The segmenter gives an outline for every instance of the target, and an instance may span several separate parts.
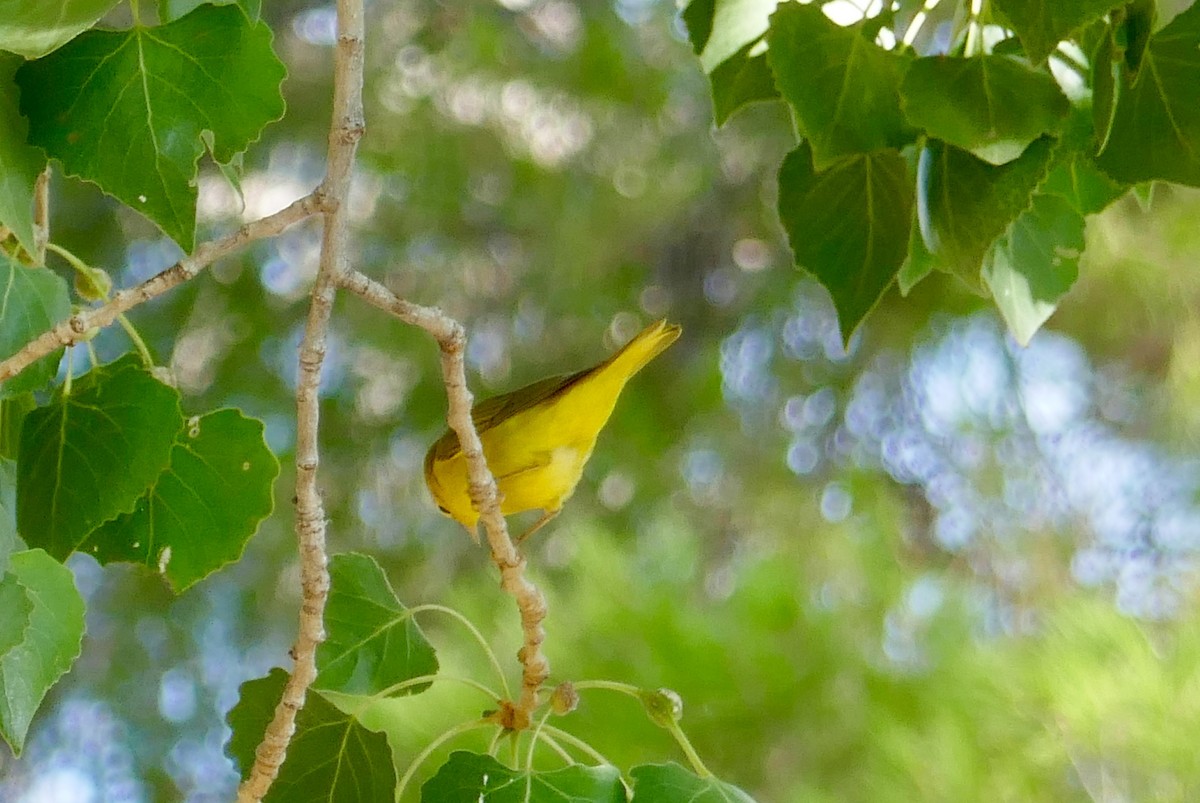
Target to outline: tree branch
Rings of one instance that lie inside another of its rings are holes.
[[[313,289],[304,335],[300,347],[297,388],[296,495],[296,532],[299,549],[302,598],[297,639],[292,651],[294,665],[272,719],[256,752],[255,763],[238,793],[239,803],[261,800],[268,791],[286,757],[287,748],[294,733],[296,715],[304,705],[307,691],[317,674],[316,649],[325,637],[323,616],[329,589],[325,535],[326,519],[317,482],[318,462],[319,386],[326,349],[327,330],[340,277],[347,269],[349,232],[347,204],[356,150],[364,130],[362,101],[364,46],[363,0],[337,0],[338,37],[334,65],[333,117],[329,134],[327,174],[317,192],[325,219],[320,264]]]
[[[384,286],[353,269],[342,275],[341,285],[373,305],[394,315],[406,323],[422,328],[435,338],[441,351],[441,367],[448,398],[448,423],[455,432],[467,463],[471,499],[483,522],[492,559],[501,572],[501,588],[516,599],[522,624],[523,645],[518,654],[522,667],[522,689],[511,720],[504,725],[516,731],[528,726],[530,713],[536,708],[538,691],[549,674],[549,663],[540,650],[546,634],[542,625],[547,613],[546,601],[540,591],[524,574],[526,562],[519,554],[510,536],[501,510],[497,486],[485,459],[480,439],[471,416],[473,399],[466,382],[464,356],[466,338],[463,326],[438,309],[414,304],[398,297]]]
[[[111,299],[99,307],[78,312],[28,343],[14,354],[0,362],[0,382],[12,378],[34,362],[60,348],[72,345],[84,339],[90,330],[110,325],[121,315],[192,278],[215,261],[256,240],[277,235],[289,226],[319,211],[318,193],[314,192],[294,202],[283,210],[243,226],[227,237],[200,245],[193,254],[137,286],[117,292]]]

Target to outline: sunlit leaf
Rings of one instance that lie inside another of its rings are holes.
[[[674,763],[639,765],[629,772],[634,781],[634,792],[631,803],[754,803],[754,799],[738,788],[714,778],[702,778]]]
[[[131,512],[121,515],[97,528],[77,547],[104,563],[120,561],[137,562],[160,572],[178,593],[227,563],[237,560],[262,519],[269,515],[273,506],[272,486],[279,472],[279,463],[264,442],[262,423],[229,408],[194,418],[179,432],[168,465]]]
[[[627,798],[616,767],[574,765],[548,772],[511,769],[490,756],[456,750],[435,775],[422,786],[421,803],[476,803],[482,799],[492,803],[623,803]]]
[[[372,557],[360,554],[335,555],[330,563],[331,588],[325,614],[327,639],[318,650],[317,660],[319,672],[316,687],[351,694],[374,695],[405,680],[437,673],[438,662],[433,649],[404,606],[399,602],[382,569]],[[400,691],[410,694],[429,688],[426,683]]]
[[[798,266],[812,273],[829,291],[835,304],[843,337],[847,340],[894,280],[905,258],[912,211],[912,192],[905,163],[897,151],[884,151],[845,159],[820,172],[815,172],[807,142],[786,156],[779,174],[779,214]]]
[[[993,7],[1000,11],[1020,39],[1029,58],[1035,63],[1043,62],[1055,48],[1059,42],[1069,37],[1085,25],[1100,18],[1113,9],[1123,4],[1127,0],[993,0]]]
[[[691,41],[705,72],[710,74],[720,65],[751,44],[758,41],[767,30],[769,17],[780,0],[692,0],[681,13],[687,27]]]
[[[1037,194],[1031,207],[1020,215],[989,251],[984,263],[983,276],[1014,338],[1022,345],[1026,345],[1077,279],[1079,258],[1084,248],[1084,219],[1065,198],[1055,195]]]
[[[0,359],[14,354],[30,341],[70,315],[69,292],[65,281],[49,269],[28,267],[0,253]],[[54,377],[61,354],[60,349],[32,364],[19,374],[0,385],[0,398],[6,398],[45,387]]]
[[[384,735],[367,730],[353,717],[343,713],[314,691],[309,691],[305,706],[296,717],[296,731],[288,748],[286,759],[265,800],[269,803],[297,803],[321,800],[351,803],[373,803],[392,800],[397,780],[390,748]],[[268,676],[242,683],[238,702],[226,718],[233,732],[228,747],[229,755],[237,762],[243,779],[247,777],[254,762],[255,752],[278,703],[288,676],[282,669],[273,669]]]
[[[168,464],[175,439],[183,424],[177,391],[165,385],[142,369],[136,356],[131,355],[95,369],[76,381],[71,393],[29,413],[23,426],[18,464],[17,519],[19,532],[29,545],[45,548],[52,556],[63,560],[100,524],[130,510]]]
[[[239,7],[204,5],[181,19],[159,27],[137,27],[124,31],[89,31],[51,55],[25,65],[16,74],[22,88],[21,110],[30,120],[31,140],[60,160],[68,173],[89,180],[152,220],[187,250],[194,241],[197,162],[204,149],[200,133],[206,129],[214,133],[214,156],[225,163],[258,137],[266,124],[281,117],[284,109],[280,86],[286,72],[271,48],[272,33],[265,22],[251,23]]]
[[[17,57],[0,52],[0,224],[10,229],[27,253],[34,254],[33,190],[38,176],[46,165],[45,155],[37,149],[27,144],[28,122],[20,113],[18,107],[19,93],[14,80],[15,72],[23,61]]]
[[[1002,166],[991,165],[961,150],[935,140],[930,140],[920,154],[917,184],[917,211],[923,240],[937,267],[954,273],[973,289],[982,290],[980,272],[984,256],[991,245],[1029,205],[1032,194],[1047,171],[1052,151],[1052,140],[1048,137],[1034,141],[1020,158]]]
[[[821,171],[839,156],[866,153],[885,148],[898,148],[913,140],[914,134],[900,108],[900,87],[911,59],[881,48],[860,31],[861,25],[842,27],[831,21],[817,6],[785,3],[771,16],[768,57],[781,95],[792,107],[800,134],[810,143],[816,168]]]
[[[1200,3],[1184,11],[1151,38],[1136,76],[1120,62],[1098,60],[1095,69],[1099,75],[1107,66],[1116,65],[1118,74],[1109,95],[1116,99],[1112,107],[1111,126],[1097,159],[1099,167],[1119,181],[1130,184],[1157,179],[1200,187],[1200,104],[1196,104],[1196,91],[1200,83]]]
[[[906,115],[913,125],[924,128],[928,135],[963,149],[992,164],[1002,164],[1017,158],[1029,144],[1042,135],[1059,131],[1071,106],[1049,73],[1033,70],[1012,58],[984,55],[968,58],[940,56],[916,59],[906,73],[901,91]]]
[[[22,0],[0,0],[0,49],[19,54],[27,58],[37,58],[63,45],[91,26],[121,0]]]
[[[12,554],[8,572],[0,582],[6,585],[14,580],[23,590],[31,606],[28,622],[20,641],[0,657],[0,733],[15,753],[19,754],[32,719],[46,693],[70,667],[79,655],[84,628],[84,603],[75,587],[72,572],[41,550],[29,550]]]

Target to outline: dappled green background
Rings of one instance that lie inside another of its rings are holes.
[[[379,3],[370,5],[366,133],[353,198],[356,266],[414,301],[440,305],[469,325],[472,380],[484,395],[597,360],[657,316],[682,322],[685,336],[630,385],[565,513],[527,547],[534,575],[550,598],[547,650],[557,679],[608,678],[682,693],[686,728],[713,771],[767,801],[1195,799],[1200,771],[1190,739],[1197,714],[1194,568],[1200,520],[1196,450],[1200,427],[1200,322],[1195,314],[1196,194],[1159,188],[1149,209],[1128,198],[1091,224],[1080,284],[1027,350],[1016,348],[987,304],[938,276],[902,299],[891,293],[845,350],[824,291],[792,268],[772,212],[774,171],[793,140],[783,109],[757,106],[714,133],[706,88],[670,2],[573,3],[569,0],[509,0],[502,3]],[[173,599],[158,579],[77,556],[70,562],[90,605],[85,654],[39,716],[21,760],[0,759],[0,799],[64,800],[61,790],[94,789],[98,800],[225,800],[237,778],[222,750],[238,684],[286,662],[298,598],[289,501],[295,355],[319,241],[311,223],[226,262],[133,316],[155,353],[175,371],[189,411],[233,404],[262,419],[284,465],[275,515],[251,542],[244,560]],[[513,670],[517,619],[485,554],[431,507],[420,479],[422,454],[441,429],[444,403],[431,341],[346,297],[335,313],[322,412],[322,477],[333,549],[377,555],[402,600],[448,604],[470,615]],[[319,181],[326,133],[333,16],[329,5],[272,1],[264,10],[288,68],[288,114],[247,157],[247,219],[278,209]],[[177,250],[148,224],[87,187],[56,181],[53,238],[129,285],[171,264]],[[682,757],[630,700],[597,690],[562,724],[621,765]],[[424,695],[379,706],[402,769],[430,738],[492,704],[460,686],[440,683]],[[452,620],[423,620],[450,671],[495,683],[479,650]],[[239,222],[237,202],[214,170],[201,183],[201,236],[223,233]],[[97,339],[105,360],[129,348],[118,329]]]

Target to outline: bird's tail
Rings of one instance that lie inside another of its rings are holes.
[[[626,380],[637,372],[674,342],[681,335],[681,326],[674,324],[668,324],[664,318],[648,326],[599,367],[598,371],[613,370],[614,374],[621,376],[622,380]]]

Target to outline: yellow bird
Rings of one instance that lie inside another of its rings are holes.
[[[543,515],[519,540],[523,540],[556,516],[575,489],[601,429],[605,426],[628,379],[676,340],[682,328],[661,320],[647,327],[616,353],[598,365],[573,374],[550,377],[478,404],[471,411],[488,463],[498,484],[502,514],[508,515],[541,508]],[[440,511],[462,524],[478,540],[476,529],[479,517],[469,499],[466,463],[455,432],[449,430],[428,451],[424,465],[425,480]]]

